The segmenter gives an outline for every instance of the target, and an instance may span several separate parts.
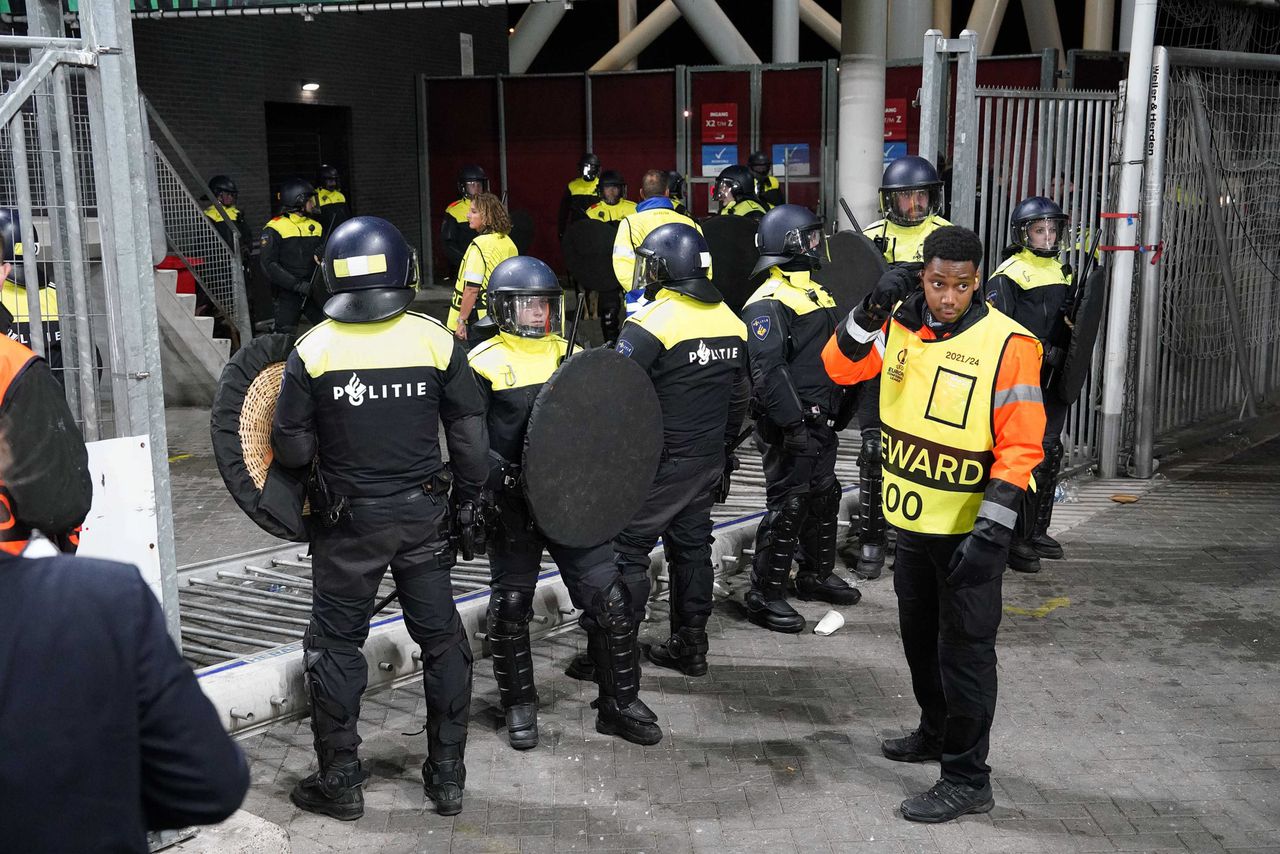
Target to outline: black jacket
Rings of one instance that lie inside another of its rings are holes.
[[[0,708],[0,847],[12,852],[147,852],[145,831],[221,822],[240,806],[249,785],[247,764],[167,633],[161,607],[135,568],[125,564],[64,556],[36,559],[0,555]]]

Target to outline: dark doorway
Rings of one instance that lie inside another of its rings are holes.
[[[356,177],[349,168],[351,112],[349,107],[267,102],[265,106],[269,182],[271,195],[268,204],[273,215],[277,212],[275,208],[275,193],[281,182],[291,177],[301,177],[314,183],[317,179],[317,171],[322,164],[335,165],[342,175],[342,189],[353,209],[358,209],[356,198]]]

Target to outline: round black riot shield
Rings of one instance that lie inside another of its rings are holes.
[[[293,347],[295,336],[286,334],[273,334],[255,338],[235,354],[224,367],[211,411],[211,430],[213,451],[219,471],[233,499],[252,520],[267,532],[284,539],[301,542],[307,539],[303,516],[307,471],[284,468],[275,462],[270,442],[270,432],[286,360]]]
[[[589,218],[576,221],[568,227],[562,240],[562,251],[567,270],[580,288],[595,291],[606,291],[619,288],[619,283],[612,268],[612,249],[618,227],[618,223],[607,223]]]
[[[857,231],[839,231],[828,240],[829,261],[824,261],[821,268],[815,275],[836,301],[842,317],[859,304],[874,287],[888,267],[882,254],[866,236]]]
[[[552,375],[539,392],[532,409],[523,453],[523,476],[527,498],[535,523],[545,536],[558,544],[583,548],[609,542],[630,520],[645,501],[662,453],[663,431],[660,406],[649,376],[636,363],[610,349],[599,348],[574,354]]]
[[[759,256],[755,243],[758,222],[750,217],[718,216],[709,219],[700,225],[712,255],[712,282],[723,296],[725,304],[737,314],[741,312],[754,289],[749,280],[750,273]]]
[[[1094,268],[1082,284],[1081,291],[1077,296],[1071,330],[1071,337],[1062,367],[1056,372],[1051,383],[1051,390],[1062,402],[1070,404],[1076,401],[1090,372],[1095,343],[1100,330],[1106,295],[1106,269],[1100,266]]]

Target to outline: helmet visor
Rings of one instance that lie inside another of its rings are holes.
[[[635,291],[657,286],[661,282],[667,279],[665,261],[648,250],[637,250],[636,259],[631,290]]]
[[[906,226],[917,225],[925,221],[929,216],[938,214],[942,207],[942,184],[934,184],[920,187],[885,190],[881,190],[881,206],[884,217],[897,224]]]
[[[784,237],[783,246],[784,254],[795,256],[807,256],[819,261],[827,259],[826,243],[822,220],[810,225],[788,231]]]
[[[1014,240],[1016,244],[1037,253],[1052,256],[1058,255],[1066,248],[1069,237],[1069,219],[1066,215],[1041,217],[1020,223],[1014,227]]]
[[[527,338],[541,338],[553,335],[560,335],[563,327],[563,316],[560,296],[545,294],[515,294],[501,298],[495,308],[499,328],[506,332]]]

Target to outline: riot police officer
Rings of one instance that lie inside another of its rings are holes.
[[[317,192],[318,218],[326,234],[331,234],[337,226],[351,218],[353,214],[349,203],[341,187],[341,173],[335,165],[323,164],[318,171],[319,185]]]
[[[766,208],[772,208],[784,203],[784,197],[778,179],[771,174],[772,163],[768,155],[763,151],[756,151],[751,153],[748,159],[748,167],[752,173],[755,180],[756,196]]]
[[[0,332],[28,347],[32,346],[32,322],[30,310],[27,273],[20,215],[16,208],[0,208],[0,238],[12,263],[5,265],[6,273],[0,286],[0,306],[7,314],[3,328]],[[44,346],[44,355],[55,376],[62,382],[62,366],[60,312],[56,287],[47,281],[42,270],[37,266],[37,280],[40,316],[39,320]],[[39,236],[32,230],[37,241],[31,254],[38,257],[40,252]]]
[[[1065,359],[1065,349],[1057,345],[1067,339],[1065,309],[1072,282],[1071,269],[1059,259],[1068,245],[1069,219],[1058,204],[1045,197],[1035,196],[1020,201],[1011,214],[1010,241],[1003,260],[986,284],[987,301],[1035,335],[1044,348],[1041,384],[1046,420],[1043,442],[1044,460],[1032,471],[1036,489],[1029,491],[1009,551],[1008,566],[1020,572],[1039,572],[1041,559],[1062,559],[1062,546],[1047,533],[1053,510],[1055,483],[1065,453],[1061,437],[1070,405],[1048,390],[1048,381],[1054,368],[1061,367]]]
[[[558,213],[557,228],[558,237],[562,238],[569,225],[585,216],[588,208],[600,199],[598,184],[601,164],[598,155],[588,152],[581,157],[578,163],[578,174],[568,182],[562,197]]]
[[[756,197],[756,186],[755,177],[748,167],[740,165],[732,165],[724,169],[717,178],[716,190],[720,203],[719,215],[747,216],[758,220],[767,210]]]
[[[916,265],[920,263],[924,239],[936,229],[951,224],[937,214],[942,202],[943,184],[932,164],[920,157],[906,156],[894,160],[884,171],[879,195],[882,218],[863,231],[874,242],[890,265]],[[858,461],[860,480],[857,527],[851,525],[839,553],[858,576],[868,580],[878,578],[883,571],[888,543],[888,530],[882,507],[882,455],[879,413],[879,378],[874,378],[848,391],[856,396],[856,414],[862,438]]]
[[[686,199],[687,183],[684,175],[677,170],[668,170],[668,195],[676,212],[686,216],[690,216]]]
[[[602,330],[606,344],[616,340],[623,319],[621,310],[622,297],[626,295],[628,314],[638,307],[642,298],[642,290],[633,290],[636,250],[652,230],[664,224],[675,222],[691,225],[700,232],[700,228],[688,216],[678,213],[669,195],[668,173],[664,170],[647,170],[642,179],[641,200],[635,211],[620,222],[612,253],[612,266],[619,285],[619,291],[601,291],[599,304]]]
[[[489,278],[490,315],[499,329],[498,335],[475,348],[468,359],[487,404],[491,469],[488,483],[494,492],[495,517],[490,525],[489,554],[493,591],[489,601],[487,633],[511,746],[526,750],[538,744],[537,709],[528,627],[543,548],[549,551],[584,611],[591,671],[600,686],[597,729],[639,744],[655,744],[663,737],[655,716],[640,699],[635,661],[636,628],[609,542],[586,548],[569,547],[550,540],[536,528],[520,484],[522,455],[530,414],[539,390],[557,368],[568,346],[561,334],[562,289],[554,272],[541,260],[518,255],[500,263]]]
[[[761,254],[752,275],[768,277],[748,300],[741,316],[748,326],[747,346],[754,389],[752,407],[757,416],[755,440],[762,453],[766,482],[766,512],[757,529],[751,588],[745,598],[749,619],[773,631],[798,634],[806,621],[785,599],[792,561],[799,546],[800,562],[794,587],[799,598],[849,606],[858,602],[862,593],[834,574],[837,519],[842,493],[834,471],[838,438],[833,422],[841,393],[824,370],[820,355],[838,320],[834,298],[812,276],[820,264],[823,222],[805,207],[784,204],[768,212],[761,221],[756,239]]]
[[[316,208],[315,192],[311,184],[302,179],[294,178],[284,181],[276,195],[280,213],[265,224],[260,241],[260,265],[272,287],[274,302],[274,331],[278,333],[293,333],[304,315],[312,324],[321,322],[324,316],[319,305],[312,297],[312,285],[323,243],[323,228],[312,216]]]
[[[209,180],[208,188],[227,215],[225,219],[216,205],[211,205],[203,211],[220,235],[229,247],[233,245],[233,227],[238,237],[241,254],[247,257],[251,248],[251,236],[247,222],[241,211],[236,205],[238,197],[238,188],[235,181],[227,175],[215,175]]]
[[[600,199],[585,210],[588,217],[605,222],[617,222],[636,211],[637,204],[626,198],[627,184],[620,173],[614,170],[606,170],[599,176],[598,187]]]
[[[287,361],[271,434],[277,461],[291,468],[315,464],[317,488],[311,491],[313,590],[312,616],[303,641],[304,663],[319,770],[297,783],[290,799],[302,809],[350,821],[363,815],[363,770],[358,755],[360,698],[367,682],[366,663],[362,651],[379,582],[390,565],[409,634],[421,648],[427,715],[428,757],[423,767],[424,791],[444,816],[460,812],[465,781],[464,755],[470,698],[472,652],[452,597],[450,574],[456,551],[450,540],[450,480],[453,502],[462,512],[472,509],[487,473],[484,403],[461,347],[439,321],[406,310],[415,296],[418,275],[415,254],[393,225],[376,217],[357,217],[338,227],[325,248],[322,271],[332,296],[323,306],[329,318],[301,337]],[[440,458],[439,438],[442,421],[449,451],[448,470]]]
[[[712,611],[711,509],[717,498],[723,502],[734,461],[730,454],[747,408],[746,330],[709,279],[710,251],[704,236],[689,223],[668,223],[652,230],[636,250],[635,283],[653,301],[627,319],[615,349],[647,370],[655,386],[663,415],[664,451],[645,503],[614,541],[619,568],[631,591],[631,600],[640,621],[648,594],[650,554],[660,536],[663,540],[672,584],[669,639],[647,651],[651,662],[697,677],[706,674],[708,643],[706,626]]]
[[[474,164],[468,164],[460,170],[456,186],[461,197],[447,205],[441,228],[441,237],[448,268],[451,274],[459,269],[463,255],[478,233],[469,226],[468,218],[475,196],[489,191],[489,180],[483,168]]]

